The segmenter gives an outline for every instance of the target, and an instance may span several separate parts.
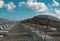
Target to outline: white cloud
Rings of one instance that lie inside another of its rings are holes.
[[[48,10],[47,9],[47,8],[45,4],[40,2],[27,2],[26,6],[33,10],[40,12]]]
[[[54,9],[55,11],[55,13],[49,12],[45,13],[45,15],[50,15],[58,18],[59,20],[60,18],[60,9]]]
[[[24,3],[26,2],[19,2],[19,7],[20,7],[26,4]]]
[[[27,0],[28,2],[32,2],[32,1],[36,2],[38,0]]]
[[[49,12],[47,13],[43,14],[45,15],[56,16],[56,15]]]
[[[47,7],[44,3],[40,2],[38,2],[35,0],[28,0],[26,3],[22,2],[22,6],[24,3],[26,7],[34,11],[40,12],[44,12],[47,11],[48,8]],[[20,1],[20,3],[21,3],[21,2]]]
[[[56,14],[54,14],[50,12],[46,12],[42,14],[41,13],[37,13],[37,15],[48,15],[56,17]]]
[[[55,0],[53,0],[53,6],[59,6],[59,3]]]
[[[8,3],[10,4],[6,4],[6,7],[8,11],[11,11],[15,9],[16,7],[16,5],[12,2]]]
[[[60,9],[55,9],[56,18],[57,16],[60,20]]]
[[[0,8],[3,8],[4,6],[4,1],[2,0],[0,0]]]
[[[60,10],[55,9],[56,14],[60,14]]]

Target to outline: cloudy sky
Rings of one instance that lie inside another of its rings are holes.
[[[0,18],[3,18],[15,21],[20,21],[25,19],[34,17],[35,16],[43,14],[44,15],[49,15],[54,16],[60,19],[60,0],[0,0]]]

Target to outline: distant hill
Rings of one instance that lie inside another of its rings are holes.
[[[4,24],[11,23],[16,23],[18,21],[11,21],[7,19],[0,18],[0,24]]]
[[[60,19],[59,19],[56,17],[48,15],[41,15],[33,17],[35,18],[39,18],[44,19],[48,19],[52,21],[60,22]]]
[[[60,27],[60,19],[57,18],[53,16],[47,15],[40,15],[36,16],[32,18],[25,20],[21,21],[21,23],[31,23],[43,25],[47,25],[48,19],[49,21],[49,25],[53,27]]]
[[[11,21],[7,19],[0,18],[0,30],[3,30],[1,29],[6,30],[7,30],[14,27],[17,23],[18,24],[19,23],[15,21]]]

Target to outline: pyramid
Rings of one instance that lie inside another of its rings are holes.
[[[29,36],[28,35],[28,34],[23,28],[21,24],[18,24],[14,26],[5,36],[1,41],[27,41],[28,38],[31,40]]]

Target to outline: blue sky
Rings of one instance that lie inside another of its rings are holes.
[[[54,16],[60,19],[60,1],[58,0],[0,0],[0,18],[8,19],[14,21],[20,21],[25,19],[34,17],[35,16],[43,14],[44,15],[49,15]]]

